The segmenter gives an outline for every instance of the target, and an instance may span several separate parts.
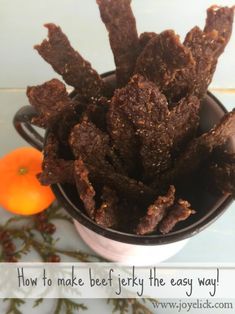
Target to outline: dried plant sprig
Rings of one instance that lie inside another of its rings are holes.
[[[64,313],[69,314],[74,314],[80,312],[80,310],[86,310],[87,308],[84,304],[80,303],[77,303],[71,300],[72,299],[66,299],[62,298],[57,300],[56,307],[54,313],[55,314],[60,314]]]
[[[113,313],[117,312],[120,314],[125,314],[129,312],[131,309],[131,313],[134,314],[153,314],[153,312],[144,304],[142,302],[146,303],[146,301],[152,302],[151,299],[108,299],[107,302],[109,304],[111,303],[113,307]],[[155,300],[154,300],[155,302],[157,301]]]
[[[10,299],[7,298],[3,300],[5,301],[3,302],[7,301],[8,303],[8,307],[6,311],[6,314],[22,314],[22,312],[20,310],[21,305],[25,304],[25,301],[22,299],[18,298],[14,298]]]

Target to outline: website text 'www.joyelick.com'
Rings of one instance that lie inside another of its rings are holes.
[[[183,300],[171,301],[164,301],[152,300],[151,302],[154,309],[170,311],[168,310],[174,310],[174,312],[189,312],[197,310],[201,312],[202,314],[202,310],[219,309],[224,310],[228,310],[228,313],[234,309],[234,305],[233,302],[217,301],[209,299],[196,299],[198,300],[188,301]]]

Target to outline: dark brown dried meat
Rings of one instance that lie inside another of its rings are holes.
[[[106,121],[106,116],[109,106],[110,102],[107,98],[103,97],[102,97],[98,99],[96,99],[90,103],[86,106],[85,115],[87,115],[88,119],[97,126],[100,130],[105,131],[107,130]]]
[[[136,229],[136,233],[140,235],[142,235],[153,232],[157,229],[159,223],[167,213],[168,209],[174,204],[175,196],[175,190],[174,186],[170,186],[169,190],[165,196],[160,196],[156,199],[154,203],[148,207],[146,215],[140,219],[139,223]]]
[[[168,30],[163,32],[158,35],[152,35],[152,37],[147,44],[145,48],[138,58],[136,64],[135,73],[138,73],[142,75],[146,78],[153,82],[164,92],[169,84],[173,81],[178,71],[188,67],[194,63],[190,50],[186,47],[180,43],[179,37],[172,30]]]
[[[219,35],[217,31],[213,31],[209,33],[205,33],[198,28],[199,27],[194,27],[187,35],[185,39],[184,44],[191,52],[195,62],[188,65],[189,66],[177,72],[174,79],[165,91],[168,99],[173,103],[179,99],[188,95],[195,95],[199,97],[203,97],[211,81],[216,66],[217,60],[216,55],[220,46],[219,39],[220,41]]]
[[[110,135],[113,141],[114,147],[118,153],[123,164],[123,169],[124,167],[126,173],[134,173],[136,168],[136,162],[139,156],[139,151],[138,153],[139,146],[139,142],[137,137],[135,131],[133,124],[128,120],[124,113],[120,110],[116,104],[116,96],[114,96],[107,114],[107,128]]]
[[[230,7],[220,7],[215,5],[210,7],[207,11],[207,15],[206,24],[204,30],[205,34],[213,31],[214,30],[218,31],[219,35],[223,40],[219,53],[222,53],[229,40],[231,36],[234,16],[234,7],[228,8]]]
[[[195,137],[198,128],[199,122],[199,118],[200,102],[198,98],[194,96],[192,96],[181,99],[176,105],[170,112],[167,124],[169,129],[171,128],[170,134],[173,139],[173,143],[171,152],[174,154],[182,150],[187,143]]]
[[[205,27],[203,32],[199,27],[194,27],[187,35],[183,44],[191,51],[195,63],[190,65],[186,68],[178,71],[174,79],[165,91],[165,93],[170,101],[176,101],[182,97],[193,94],[200,98],[204,96],[211,81],[216,68],[218,58],[224,50],[231,36],[234,13],[234,8],[230,8],[224,7],[220,8],[216,6],[213,6],[207,10],[207,18]]]
[[[101,166],[102,164],[106,164],[105,159],[108,152],[110,150],[109,145],[109,136],[105,133],[98,129],[91,121],[83,120],[82,122],[74,126],[70,135],[69,139],[69,143],[75,157],[76,158],[81,157],[86,163],[90,163]]]
[[[235,110],[231,111],[233,112],[228,113],[221,119],[220,123],[208,132],[195,139],[191,141],[183,152],[178,158],[175,162],[173,168],[163,174],[158,182],[158,184],[156,180],[158,186],[159,182],[167,184],[176,182],[189,175],[197,171],[201,164],[207,160],[216,148],[223,145],[227,142],[229,138],[235,136]]]
[[[136,28],[136,23],[130,6],[131,0],[96,0],[99,6],[101,18],[105,25],[109,33],[109,37],[110,43],[113,53],[116,66],[116,72],[118,85],[121,86],[125,85],[128,81],[133,72],[136,60],[138,53],[138,36]]]
[[[72,151],[76,159],[77,158],[82,157],[85,163],[91,164],[99,167],[103,167],[107,168],[112,171],[117,170],[121,173],[123,172],[121,163],[115,151],[111,145],[109,135],[96,127],[93,123],[88,120],[84,118],[81,123],[74,126],[70,134],[69,139],[69,144]]]
[[[152,32],[143,32],[145,33],[141,33],[139,37],[139,55],[140,55],[150,40],[157,35],[156,33]]]
[[[172,231],[176,224],[187,219],[190,215],[195,213],[195,211],[190,208],[191,205],[187,201],[180,199],[177,202],[170,210],[160,223],[159,227],[159,231],[163,234],[166,234]]]
[[[213,153],[212,160],[219,163],[224,163],[222,162],[229,163],[235,163],[235,149],[234,151],[235,143],[235,137],[229,137],[225,142],[223,145],[216,147],[216,148]]]
[[[122,158],[131,170],[136,168],[135,162],[138,166],[138,159],[141,157],[143,169],[145,173],[150,173],[154,175],[167,167],[169,160],[169,152],[171,144],[171,140],[168,135],[162,123],[166,118],[169,113],[166,98],[159,91],[157,87],[153,83],[146,80],[141,75],[134,75],[127,86],[116,91],[112,99],[108,115],[108,129],[114,142],[115,146],[119,152]]]
[[[73,127],[78,123],[79,119],[79,115],[78,115],[73,111],[65,111],[61,116],[59,120],[57,120],[53,128],[56,132],[59,140],[61,144],[61,147],[63,144],[64,151],[66,148],[66,154],[69,150],[70,151],[68,140],[70,134]],[[72,155],[70,152],[70,157],[72,157]]]
[[[42,173],[39,174],[38,177],[40,181],[43,185],[49,185],[57,183],[74,183],[74,160],[65,160],[59,157],[59,143],[57,138],[54,133],[50,132],[47,137],[46,140],[43,153],[44,155],[42,166]]]
[[[235,199],[235,162],[233,163],[224,163],[220,164],[214,163],[211,165],[209,170],[210,176],[215,184],[216,187],[224,194],[232,194]]]
[[[59,27],[54,24],[50,23],[51,24],[45,24],[45,26],[48,30],[48,41],[46,38],[40,45],[36,45],[35,48],[38,52],[44,59],[46,61],[51,64],[54,70],[61,75],[66,83],[76,88],[80,95],[87,98],[94,97],[100,95],[103,86],[103,82],[101,78],[96,71],[92,69],[91,64],[84,59],[79,53],[72,48],[68,39]]]
[[[102,191],[102,195],[101,196],[102,202],[101,206],[97,209],[95,216],[95,222],[105,228],[109,228],[113,226],[117,226],[119,221],[119,212],[118,214],[119,206],[118,208],[119,201],[118,197],[115,191],[111,189],[107,186],[104,186]]]
[[[218,30],[213,30],[210,32],[206,33],[202,31],[197,27],[194,27],[187,35],[185,39],[184,43],[190,50],[196,62],[195,66],[194,71],[190,70],[192,75],[189,74],[189,78],[191,81],[188,80],[189,88],[189,92],[199,97],[203,97],[206,92],[209,85],[212,79],[214,72],[216,68],[217,60],[220,54],[221,46],[225,41],[219,36]]]
[[[190,97],[183,99],[169,112],[168,105],[165,97],[161,94],[156,86],[139,75],[135,75],[126,87],[116,91],[111,103],[108,115],[108,129],[116,147],[125,163],[132,171],[136,169],[135,164],[140,157],[143,168],[145,180],[153,178],[159,173],[165,170],[170,166],[171,160],[171,154],[177,151],[190,140],[193,138],[198,127],[200,103],[197,97]]]
[[[74,113],[74,108],[75,104],[73,102],[70,98],[63,83],[57,79],[53,79],[41,85],[29,87],[27,89],[27,94],[30,104],[35,107],[36,111],[37,111],[38,115],[37,117],[33,118],[32,123],[36,125],[44,128],[49,126],[59,119],[65,111]]]
[[[44,161],[43,166],[43,172],[38,175],[38,178],[42,185],[49,185],[61,183],[68,183],[73,184],[74,182],[74,176],[73,178],[74,170],[74,161],[72,160],[67,160],[61,159],[53,160],[49,159]]]
[[[74,162],[74,173],[77,190],[79,195],[90,218],[94,219],[95,217],[95,202],[94,198],[96,193],[89,179],[89,172],[82,159],[79,159]]]
[[[105,228],[113,227],[122,232],[135,232],[140,235],[156,232],[166,234],[172,231],[177,223],[186,219],[195,212],[187,201],[175,198],[175,188],[172,184],[177,185],[177,191],[184,199],[184,193],[194,203],[194,198],[198,195],[191,195],[189,180],[195,184],[201,183],[201,174],[206,168],[206,174],[216,189],[235,197],[235,162],[234,145],[228,145],[235,136],[235,110],[225,115],[221,122],[207,133],[195,138],[199,122],[200,100],[205,94],[213,76],[218,58],[223,51],[231,36],[234,12],[234,8],[212,6],[207,12],[207,18],[204,30],[195,27],[187,34],[183,45],[172,29],[159,33],[142,33],[138,39],[135,20],[130,6],[131,0],[96,0],[99,6],[101,17],[109,33],[110,42],[116,65],[116,81],[113,74],[102,79],[86,60],[72,48],[69,41],[60,28],[53,24],[46,24],[48,31],[48,39],[35,47],[39,53],[64,79],[70,85],[76,88],[69,96],[63,83],[54,79],[42,85],[28,88],[27,93],[30,103],[36,108],[38,115],[31,121],[37,125],[49,129],[44,148],[44,158],[41,172],[38,176],[42,184],[67,183],[76,185],[79,196],[89,217]],[[142,211],[147,208],[147,212]]]
[[[93,165],[87,165],[90,172],[92,181],[96,182],[98,184],[109,185],[112,189],[116,190],[120,197],[124,197],[138,203],[145,205],[153,201],[156,196],[157,191],[152,189],[141,182],[130,178],[124,175],[113,171],[106,167],[97,167]]]

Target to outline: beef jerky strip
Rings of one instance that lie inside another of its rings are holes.
[[[214,163],[210,166],[209,170],[210,176],[215,183],[215,186],[224,194],[228,194],[226,193],[232,194],[235,199],[235,163],[224,163],[220,164]]]
[[[74,183],[74,160],[65,160],[59,157],[59,144],[58,140],[56,136],[53,132],[50,132],[47,137],[44,147],[44,157],[42,165],[42,173],[39,174],[38,177],[40,181],[43,185],[49,185],[57,183]]]
[[[74,162],[74,173],[77,190],[87,212],[90,218],[94,219],[95,215],[95,201],[94,199],[95,195],[95,191],[90,181],[89,180],[89,172],[82,159],[79,159]]]
[[[169,154],[171,143],[171,139],[165,131],[165,125],[160,125],[169,113],[166,99],[160,92],[158,88],[151,82],[146,80],[141,75],[134,75],[128,85],[121,89],[116,91],[112,99],[108,119],[108,129],[120,154],[127,164],[131,166],[139,157],[139,149],[145,174],[150,173],[153,175],[164,169],[168,165],[169,159]]]
[[[152,32],[143,32],[145,33],[141,33],[139,37],[139,55],[140,55],[150,40],[157,35],[156,33]]]
[[[103,132],[96,127],[93,123],[84,119],[82,122],[74,126],[70,135],[69,139],[69,143],[75,157],[77,158],[81,157],[84,161],[84,162],[89,163],[95,165],[99,167],[109,167],[109,169],[113,170],[113,168],[106,158],[111,156],[111,149],[109,145],[110,140],[108,134]]]
[[[176,182],[189,175],[197,171],[201,164],[208,159],[215,149],[220,146],[225,144],[228,139],[235,136],[235,110],[231,111],[233,112],[228,113],[221,119],[220,123],[208,132],[195,139],[190,142],[182,154],[177,159],[173,168],[163,174],[160,179],[155,182],[159,185],[159,182],[167,184]]]
[[[180,199],[177,202],[170,210],[160,223],[159,227],[159,231],[163,234],[166,234],[170,232],[174,228],[176,224],[187,219],[190,215],[195,213],[195,211],[190,208],[191,205],[187,201]]]
[[[223,162],[228,163],[235,163],[235,149],[234,151],[235,143],[235,137],[231,137],[227,139],[227,140],[224,144],[216,148],[213,153],[212,160],[219,163]]]
[[[71,47],[70,43],[66,36],[62,31],[61,28],[51,23],[49,24],[45,24],[45,26],[48,30],[48,41],[46,38],[40,45],[36,45],[35,48],[38,52],[44,59],[46,61],[51,64],[54,70],[61,75],[66,83],[72,86],[84,97],[90,98],[91,97],[95,97],[101,93],[103,82],[101,78],[96,71],[92,68],[90,63],[83,59],[81,55]]]
[[[125,85],[128,81],[133,72],[138,52],[138,36],[136,28],[136,23],[130,6],[131,0],[96,0],[99,6],[101,18],[105,25],[109,33],[109,37],[111,48],[112,49],[116,66],[116,72],[118,85],[121,86]]]
[[[206,24],[204,30],[205,34],[213,31],[214,30],[218,31],[219,35],[219,36],[223,38],[223,41],[219,53],[222,53],[230,38],[232,33],[232,28],[234,16],[234,7],[231,8],[227,7],[220,7],[215,5],[210,7],[207,11],[207,15]]]
[[[100,97],[100,98],[94,100],[86,106],[85,115],[87,115],[88,119],[98,127],[99,129],[103,131],[107,131],[106,119],[106,115],[111,101],[104,97]]]
[[[141,74],[146,78],[153,82],[159,87],[161,91],[166,89],[169,84],[173,81],[177,72],[181,69],[185,68],[194,63],[191,53],[188,48],[180,43],[179,36],[175,34],[173,30],[168,30],[163,32],[158,35],[152,35],[152,37],[147,44],[143,51],[138,58],[136,63],[135,72]]]
[[[119,221],[118,212],[118,206],[119,200],[117,195],[115,191],[111,189],[107,186],[104,186],[103,189],[101,197],[102,201],[101,205],[97,210],[95,215],[95,219],[96,223],[106,228],[109,228],[117,225]]]
[[[186,37],[184,42],[185,46],[191,50],[193,56],[196,63],[194,70],[191,73],[191,80],[187,82],[189,82],[189,92],[199,97],[203,97],[206,92],[209,85],[212,79],[216,66],[218,58],[220,54],[221,48],[224,42],[223,38],[220,37],[218,31],[214,30],[208,33],[202,32],[197,26],[188,33]]]
[[[77,111],[65,111],[63,114],[55,124],[53,128],[56,132],[58,137],[59,142],[63,145],[64,148],[66,148],[66,154],[70,150],[69,147],[68,139],[72,129],[78,122],[79,120],[79,115],[75,112]]]
[[[173,154],[180,152],[185,145],[191,140],[195,137],[198,128],[199,122],[199,118],[200,102],[198,98],[194,96],[192,96],[181,99],[177,104],[170,112],[167,124],[169,129],[172,128],[171,133],[172,138],[173,136],[173,143],[171,151]]]
[[[91,122],[87,120],[83,119],[82,122],[75,125],[71,132],[69,142],[72,149],[75,157],[77,158],[81,156],[89,161],[93,159],[93,158],[104,159],[109,146],[109,136],[105,133],[100,130]]]
[[[116,102],[116,96],[114,95],[109,109],[106,117],[107,121],[107,129],[111,137],[113,142],[114,148],[118,153],[122,162],[124,171],[130,174],[134,173],[136,169],[136,163],[139,156],[139,141],[135,133],[135,130],[133,125],[127,118],[124,113],[120,110],[116,104],[118,100]]]
[[[73,184],[74,182],[73,174],[74,172],[74,161],[72,160],[56,159],[58,160],[46,159],[43,163],[43,172],[38,175],[38,178],[42,185],[49,185],[62,183],[66,183]]]
[[[206,25],[203,32],[198,27],[194,27],[187,35],[183,44],[190,50],[195,61],[195,64],[191,64],[186,68],[178,71],[175,78],[164,92],[169,100],[173,102],[187,95],[193,94],[199,97],[203,97],[211,81],[216,68],[217,60],[220,55],[224,50],[231,36],[234,12],[234,8],[219,8],[215,6],[208,8],[207,15]]]
[[[27,89],[27,94],[30,104],[35,107],[36,111],[37,111],[38,115],[37,117],[33,118],[32,122],[36,125],[44,128],[49,126],[59,119],[59,118],[65,111],[74,112],[74,107],[75,105],[68,95],[65,85],[57,79],[53,79],[41,85],[29,87]]]
[[[110,186],[113,189],[117,191],[120,196],[124,196],[129,200],[131,200],[135,202],[139,202],[145,205],[153,201],[158,191],[152,189],[145,185],[140,181],[135,180],[130,178],[129,177],[110,170],[110,168],[104,167],[97,167],[93,165],[89,164],[87,166],[90,172],[92,182],[97,182],[97,184],[102,184]]]
[[[217,31],[213,31],[209,33],[205,33],[198,28],[199,27],[194,27],[187,35],[184,42],[185,47],[186,47],[190,50],[194,60],[194,63],[190,63],[187,67],[179,70],[176,75],[172,81],[164,90],[164,92],[171,103],[173,103],[185,96],[193,94],[199,97],[203,97],[211,81],[215,68],[217,60],[215,56],[220,46],[219,39],[220,41],[219,35]]]
[[[125,95],[129,97],[129,101],[124,102],[122,105],[122,110],[135,127],[136,133],[140,140],[140,153],[145,179],[152,177],[169,167],[170,163],[170,151],[172,144],[172,140],[167,128],[165,121],[169,112],[166,98],[152,82],[147,81],[139,75],[135,75],[127,86],[124,91]],[[120,95],[120,98],[124,98],[124,95]]]
[[[169,208],[170,207],[174,204],[175,196],[175,190],[174,186],[170,186],[169,190],[165,196],[160,196],[156,199],[154,203],[148,207],[146,215],[140,219],[139,223],[136,229],[136,233],[140,235],[144,235],[145,234],[150,233],[156,230],[160,221],[161,221],[166,214]]]

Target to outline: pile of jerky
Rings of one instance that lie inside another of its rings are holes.
[[[141,235],[152,233],[169,233],[180,222],[197,213],[191,208],[191,204],[178,195],[177,188],[183,182],[189,182],[192,175],[206,165],[210,179],[220,192],[235,195],[235,153],[227,148],[228,144],[235,135],[235,111],[226,114],[217,126],[200,136],[198,130],[201,101],[206,93],[216,67],[218,58],[224,50],[231,36],[234,12],[234,8],[212,6],[208,9],[206,23],[202,31],[198,26],[189,31],[183,43],[173,30],[167,30],[160,33],[146,32],[138,36],[135,21],[130,4],[131,0],[97,0],[101,17],[108,31],[110,43],[116,65],[115,82],[102,78],[80,54],[72,48],[68,39],[59,27],[53,24],[45,24],[48,31],[48,38],[34,48],[63,78],[66,83],[74,87],[74,91],[69,95],[64,84],[56,78],[39,86],[28,87],[27,95],[38,114],[31,122],[37,126],[49,129],[44,149],[43,171],[39,176],[40,182],[45,185],[58,183],[75,185],[87,215],[98,224],[106,228],[111,228]]]

